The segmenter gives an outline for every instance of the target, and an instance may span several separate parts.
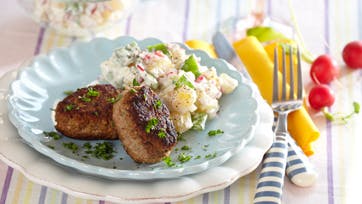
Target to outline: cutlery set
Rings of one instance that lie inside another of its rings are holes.
[[[317,174],[307,157],[289,134],[287,128],[287,117],[289,113],[302,107],[303,102],[302,97],[303,89],[301,69],[301,59],[299,50],[297,47],[297,85],[295,94],[294,81],[293,54],[289,54],[289,69],[290,81],[287,82],[286,72],[287,66],[286,61],[287,53],[295,53],[291,46],[286,51],[284,47],[282,49],[282,82],[280,88],[278,78],[280,74],[278,68],[278,52],[277,47],[274,51],[274,61],[273,84],[273,101],[271,106],[276,115],[273,126],[274,134],[274,141],[271,147],[266,153],[262,164],[254,198],[254,203],[260,204],[273,203],[281,203],[282,197],[282,191],[285,173],[290,180],[294,184],[301,187],[307,187],[313,185],[317,178]],[[217,32],[213,37],[213,44],[219,57],[227,61],[240,71],[247,80],[252,80],[246,69],[228,41],[221,32]],[[281,96],[279,93],[281,90]]]

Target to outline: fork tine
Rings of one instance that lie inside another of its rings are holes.
[[[301,66],[301,56],[299,47],[297,47],[297,68],[298,78],[297,95],[297,99],[300,100],[302,99],[303,91],[302,73]]]
[[[286,101],[286,84],[287,86],[286,79],[286,64],[285,49],[286,48],[282,47],[282,100],[285,101]]]
[[[289,73],[290,77],[290,87],[289,91],[290,91],[289,95],[289,99],[292,100],[294,99],[294,75],[293,58],[293,50],[292,46],[289,46],[289,63],[290,61],[289,65],[290,69]]]
[[[279,94],[277,93],[279,92],[278,87],[278,48],[277,46],[274,50],[274,65],[273,82],[273,102],[277,102],[279,100],[278,97]]]

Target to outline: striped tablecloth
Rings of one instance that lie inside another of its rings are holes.
[[[319,174],[318,182],[314,186],[307,188],[300,188],[293,185],[286,179],[283,197],[283,202],[296,204],[313,203],[357,203],[360,197],[359,190],[362,179],[362,166],[359,157],[362,153],[361,121],[361,114],[356,116],[346,125],[337,125],[327,121],[321,114],[311,112],[313,119],[321,131],[321,137],[315,144],[316,154],[310,157]],[[246,16],[253,6],[252,1],[244,0],[205,0],[201,1],[191,0],[149,0],[141,3],[130,17],[111,31],[99,35],[105,37],[112,38],[122,35],[129,35],[139,39],[152,36],[167,42],[172,41],[182,42],[188,39],[199,39],[211,42],[211,35],[222,26],[222,22],[233,16],[239,17]],[[341,57],[341,51],[347,42],[358,39],[362,41],[362,1],[354,0],[345,1],[341,0],[307,0],[303,1],[292,1],[296,17],[307,46],[312,53],[316,55],[328,53],[335,57],[341,65],[341,75],[337,83],[330,84],[336,93],[336,101],[330,111],[336,112],[348,112],[352,110],[352,101],[362,102],[362,71],[350,71],[344,67]],[[17,6],[15,1],[9,0],[3,0],[0,15],[0,75],[9,70],[17,68],[22,62],[33,55],[47,52],[55,47],[66,46],[74,41],[81,40],[58,35],[53,31],[47,28],[40,28],[28,18],[24,14]],[[5,203],[108,203],[103,201],[84,200],[30,181],[17,171],[0,161],[0,204]],[[258,168],[250,174],[238,180],[230,186],[222,190],[207,193],[179,203],[251,203],[255,190]],[[282,0],[267,1],[266,14],[273,16],[279,16],[288,21],[289,17],[287,1]],[[306,84],[306,90],[310,88],[312,84]],[[305,65],[306,73],[309,67]]]

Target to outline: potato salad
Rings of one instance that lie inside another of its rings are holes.
[[[230,93],[238,86],[238,81],[224,73],[218,74],[214,67],[207,67],[200,64],[198,56],[186,54],[185,50],[176,43],[158,44],[146,47],[148,49],[141,49],[135,42],[115,50],[110,58],[101,64],[101,80],[109,83],[119,88],[131,88],[134,86],[146,85],[152,88],[161,98],[170,111],[172,120],[177,131],[182,133],[190,129],[203,130],[205,126],[206,121],[215,117],[220,107],[219,100],[222,95]]]

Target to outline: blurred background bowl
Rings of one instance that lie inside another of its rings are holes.
[[[71,36],[84,37],[95,35],[97,33],[116,25],[128,17],[138,3],[138,0],[18,0],[18,2],[21,6],[30,16],[32,18],[42,26],[47,26],[57,31],[58,33]]]

